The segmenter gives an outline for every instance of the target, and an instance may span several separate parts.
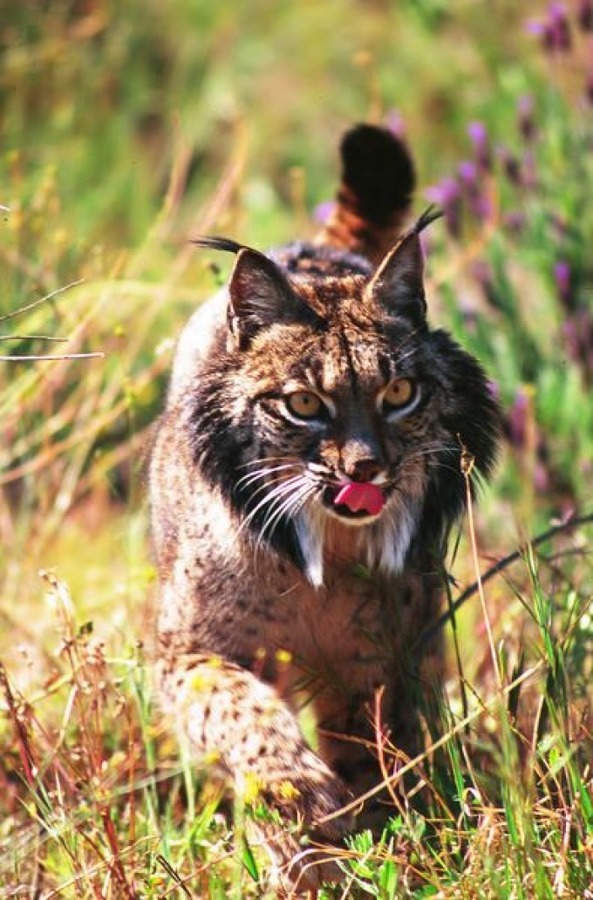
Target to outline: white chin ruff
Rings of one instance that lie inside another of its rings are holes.
[[[402,502],[386,506],[379,516],[368,522],[362,521],[347,523],[358,530],[358,549],[360,557],[359,561],[370,569],[377,569],[389,575],[396,575],[402,571],[411,540],[417,526],[420,508],[420,504],[414,501],[408,505]],[[331,514],[327,512],[320,502],[314,502],[301,511],[295,519],[295,528],[303,559],[306,576],[312,585],[317,588],[322,587],[324,582],[324,553],[326,521]]]

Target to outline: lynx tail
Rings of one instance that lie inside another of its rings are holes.
[[[416,180],[412,160],[404,143],[388,129],[361,123],[347,132],[341,142],[342,175],[336,205],[315,242],[359,253],[375,264],[379,263],[396,242],[401,232],[402,224],[409,209]]]

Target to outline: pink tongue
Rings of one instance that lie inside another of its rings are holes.
[[[334,502],[336,505],[342,504],[348,507],[351,512],[365,511],[371,515],[377,515],[383,507],[384,503],[384,499],[382,491],[376,486],[370,483],[356,483],[352,482],[344,485],[335,498]]]

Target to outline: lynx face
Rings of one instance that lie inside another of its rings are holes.
[[[369,566],[394,574],[401,570],[423,518],[433,518],[428,529],[434,540],[442,541],[449,520],[459,511],[464,491],[459,461],[463,446],[469,449],[483,469],[490,465],[490,444],[479,439],[485,416],[493,415],[483,376],[477,364],[441,332],[430,332],[425,322],[421,273],[422,259],[417,241],[402,242],[371,278],[362,259],[353,275],[331,275],[324,278],[297,273],[289,281],[273,261],[246,249],[240,254],[230,286],[229,325],[220,363],[200,385],[192,400],[196,457],[215,482],[218,478],[243,522],[256,538],[295,558],[313,585],[322,585],[324,545],[330,529],[355,529],[359,553]],[[197,428],[206,415],[220,423],[217,437],[207,446]],[[440,501],[431,512],[431,500],[437,493]],[[224,471],[220,453],[226,447]]]

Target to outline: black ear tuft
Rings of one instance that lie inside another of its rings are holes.
[[[422,212],[420,216],[401,236],[399,243],[414,235],[418,235],[435,221],[444,216],[444,211],[434,205],[431,205]]]
[[[200,236],[199,238],[190,240],[190,243],[202,248],[212,249],[236,254],[243,249],[252,249],[231,239],[218,236]]]

